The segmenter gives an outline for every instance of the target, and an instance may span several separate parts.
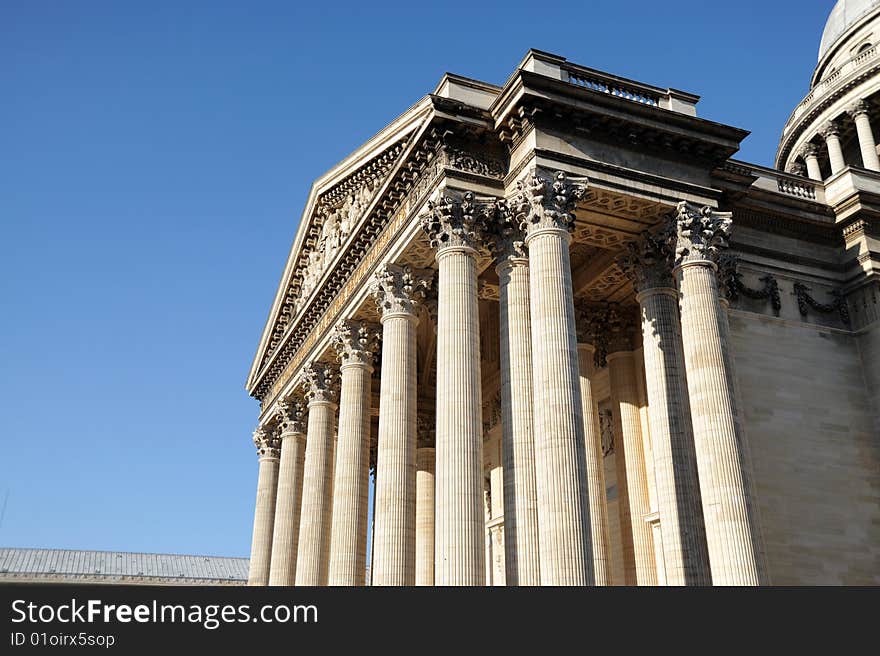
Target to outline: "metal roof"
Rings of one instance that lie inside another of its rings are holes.
[[[0,548],[0,578],[5,574],[52,575],[124,577],[143,577],[246,581],[248,576],[249,558],[120,552],[110,551],[89,551],[57,549]]]

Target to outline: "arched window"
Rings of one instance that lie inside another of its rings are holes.
[[[860,46],[857,51],[857,54],[861,54],[870,49],[873,47],[873,44],[866,42],[866,43]]]

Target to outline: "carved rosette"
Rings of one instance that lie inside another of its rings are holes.
[[[670,240],[674,242],[675,266],[680,266],[688,262],[703,261],[716,262],[721,252],[727,248],[732,226],[732,213],[718,212],[707,206],[702,208],[686,201],[681,201],[671,216],[676,231],[670,234]]]
[[[381,267],[376,273],[370,289],[372,295],[382,316],[399,313],[411,314],[415,317],[419,305],[425,297],[426,292],[431,286],[432,277],[407,265],[403,266],[388,264]]]
[[[496,259],[499,266],[505,263],[511,263],[527,259],[527,249],[525,245],[525,239],[526,235],[523,222],[506,199],[497,199],[485,217],[485,233],[487,245]]]
[[[616,261],[617,265],[632,282],[637,293],[650,289],[669,288],[674,287],[672,272],[674,255],[670,243],[670,235],[665,232],[657,235],[645,231],[636,241],[626,244],[623,254]]]
[[[331,340],[331,344],[336,353],[342,366],[349,365],[360,365],[372,367],[375,354],[378,350],[379,336],[379,328],[374,324],[366,322],[351,320],[342,320],[336,327]]]
[[[289,434],[305,434],[305,420],[306,406],[298,399],[292,398],[279,402],[276,416],[276,420],[282,435]]]
[[[515,216],[522,230],[530,235],[538,230],[551,229],[571,231],[574,225],[575,216],[573,212],[578,202],[586,197],[588,186],[588,178],[574,178],[561,171],[556,172],[551,179],[544,177],[537,171],[533,171],[527,177],[517,182],[517,191],[510,202]]]
[[[459,198],[441,193],[437,200],[428,202],[428,212],[420,218],[420,226],[429,238],[431,246],[439,252],[449,248],[462,248],[478,250],[484,238],[484,227],[487,222],[487,215],[494,211],[495,198],[479,198],[471,192],[466,192]]]
[[[338,373],[330,364],[319,362],[313,362],[306,366],[303,372],[304,385],[306,390],[305,396],[310,406],[316,403],[327,403],[336,404],[338,396]]]
[[[253,441],[260,458],[276,458],[280,457],[280,436],[276,430],[263,427],[258,427],[253,434]]]

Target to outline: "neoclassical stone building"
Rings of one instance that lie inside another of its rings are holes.
[[[829,20],[810,92],[784,128],[775,170],[733,159],[747,132],[697,116],[698,95],[628,80],[571,63],[561,56],[530,50],[502,87],[447,73],[434,90],[313,185],[246,387],[261,402],[258,430],[259,475],[250,574],[253,585],[727,585],[880,583],[880,163],[872,126],[878,122],[880,1],[840,0]],[[368,523],[370,477],[374,478],[373,523]]]

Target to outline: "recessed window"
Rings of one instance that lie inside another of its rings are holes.
[[[865,43],[858,48],[857,53],[858,54],[860,54],[872,48],[874,46],[870,43]]]

